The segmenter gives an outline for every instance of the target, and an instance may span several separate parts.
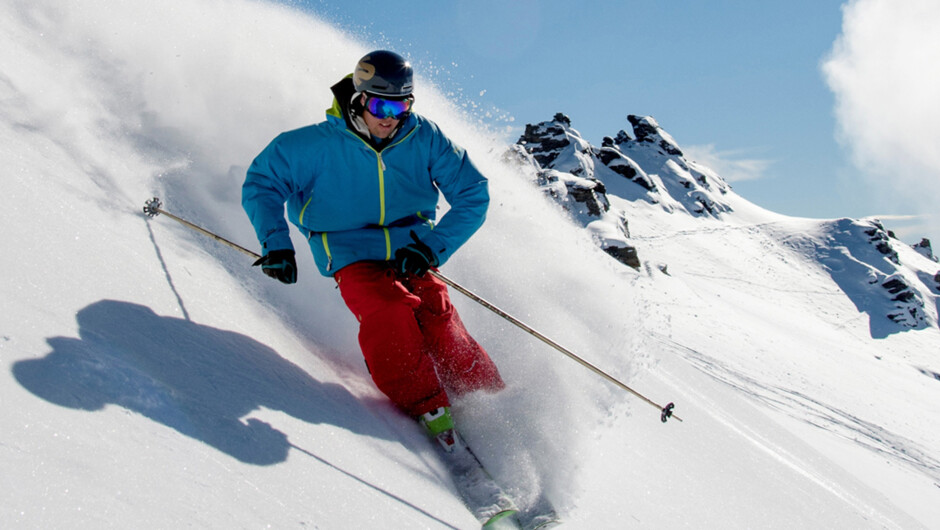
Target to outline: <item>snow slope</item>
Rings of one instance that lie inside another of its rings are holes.
[[[140,212],[144,199],[159,194],[168,210],[251,248],[254,235],[237,202],[245,168],[257,152],[279,131],[320,120],[330,101],[328,87],[371,47],[284,6],[238,0],[156,0],[152,2],[8,0],[0,6],[0,154],[2,160],[0,330],[0,528],[474,528],[422,433],[374,389],[357,350],[356,327],[330,281],[316,276],[311,259],[301,252],[300,284],[285,287],[260,276],[245,257],[161,217],[149,222]],[[828,222],[775,216],[731,194],[732,218],[697,218],[641,202],[623,201],[634,242],[647,266],[639,273],[611,259],[512,168],[500,162],[505,143],[447,102],[428,80],[421,80],[417,107],[463,144],[490,178],[494,200],[486,226],[442,271],[659,402],[674,401],[683,420],[660,424],[657,411],[603,381],[470,301],[453,295],[468,327],[498,362],[510,387],[497,396],[472,396],[457,405],[458,420],[481,456],[525,503],[540,489],[562,507],[571,528],[938,528],[940,485],[940,366],[936,312],[928,311],[923,328],[874,337],[870,313],[861,312],[819,259],[816,242],[826,247]]]

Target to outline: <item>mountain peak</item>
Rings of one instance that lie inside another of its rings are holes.
[[[550,169],[580,177],[601,181],[617,195],[630,200],[640,200],[659,205],[668,212],[684,212],[694,216],[717,217],[733,210],[724,196],[730,191],[730,186],[714,171],[686,158],[675,139],[663,129],[652,116],[628,115],[635,137],[622,130],[614,137],[604,137],[600,148],[590,145],[572,125],[570,118],[562,113],[556,113],[552,120],[526,126],[525,131],[516,144],[532,157],[537,170]]]
[[[683,156],[682,152],[675,140],[661,128],[657,121],[651,116],[646,116],[628,115],[627,118],[633,128],[634,133],[638,142],[653,143],[663,150],[666,154],[678,156]],[[624,140],[618,143],[626,143]]]
[[[551,120],[525,126],[525,131],[509,151],[517,162],[531,169],[537,183],[581,224],[591,228],[603,249],[634,268],[640,265],[628,241],[629,233],[626,216],[621,209],[611,207],[607,192],[627,200],[640,200],[657,205],[668,213],[683,213],[694,216],[718,217],[733,210],[726,197],[731,187],[715,172],[686,159],[674,138],[665,131],[652,116],[628,115],[635,137],[622,130],[614,137],[603,137],[601,147],[593,146],[573,128],[571,119],[563,113],[556,113]]]

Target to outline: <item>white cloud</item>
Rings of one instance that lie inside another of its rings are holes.
[[[826,81],[836,98],[835,112],[839,140],[847,149],[854,164],[876,189],[892,188],[910,200],[911,213],[919,212],[932,218],[931,230],[936,236],[940,228],[940,158],[940,56],[940,3],[936,0],[852,0],[843,5],[843,29],[822,66]]]
[[[765,177],[765,171],[772,165],[773,161],[764,159],[742,158],[745,152],[741,150],[718,151],[713,143],[704,145],[683,146],[682,149],[687,159],[696,162],[713,170],[728,182],[736,182],[759,179]]]

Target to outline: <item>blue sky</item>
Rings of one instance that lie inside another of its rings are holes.
[[[652,115],[694,157],[729,179],[738,193],[759,205],[784,214],[818,218],[884,216],[886,225],[911,243],[933,232],[936,247],[940,248],[936,219],[903,220],[890,217],[929,212],[931,202],[911,204],[925,194],[911,191],[923,175],[920,167],[908,181],[892,182],[898,152],[885,153],[878,170],[860,154],[871,150],[851,131],[873,113],[863,106],[849,111],[857,120],[849,119],[839,101],[853,101],[856,87],[868,83],[858,68],[845,77],[842,93],[834,93],[823,67],[844,30],[843,3],[851,6],[858,20],[886,19],[882,10],[909,3],[909,16],[898,18],[891,27],[856,31],[859,42],[884,41],[888,32],[923,19],[940,22],[934,0],[823,0],[694,2],[690,0],[601,1],[595,2],[500,0],[442,2],[427,0],[404,2],[305,0],[296,3],[368,44],[394,49],[410,58],[420,72],[501,127],[512,126],[506,140],[515,141],[525,125],[546,120],[563,111],[587,140],[597,145],[603,137],[628,128],[627,114]],[[859,64],[855,49],[868,49],[846,41],[844,64]],[[940,164],[928,167],[930,183],[940,181]],[[906,44],[918,48],[940,44],[932,40]],[[933,184],[930,196],[940,201],[940,187]],[[909,55],[903,45],[895,53]]]

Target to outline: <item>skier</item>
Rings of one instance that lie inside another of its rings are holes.
[[[363,56],[352,73],[331,87],[335,100],[323,122],[280,134],[253,160],[242,189],[242,202],[264,251],[257,263],[265,274],[289,285],[297,281],[297,267],[284,213],[306,236],[320,273],[335,279],[345,303],[359,321],[359,344],[374,382],[401,410],[415,418],[449,451],[456,439],[449,398],[478,390],[496,392],[505,386],[494,362],[466,330],[450,300],[445,284],[426,272],[443,264],[483,223],[489,200],[487,180],[471,162],[466,152],[448,139],[433,122],[413,112],[413,69],[403,56],[381,49]],[[434,224],[440,191],[451,208]]]

